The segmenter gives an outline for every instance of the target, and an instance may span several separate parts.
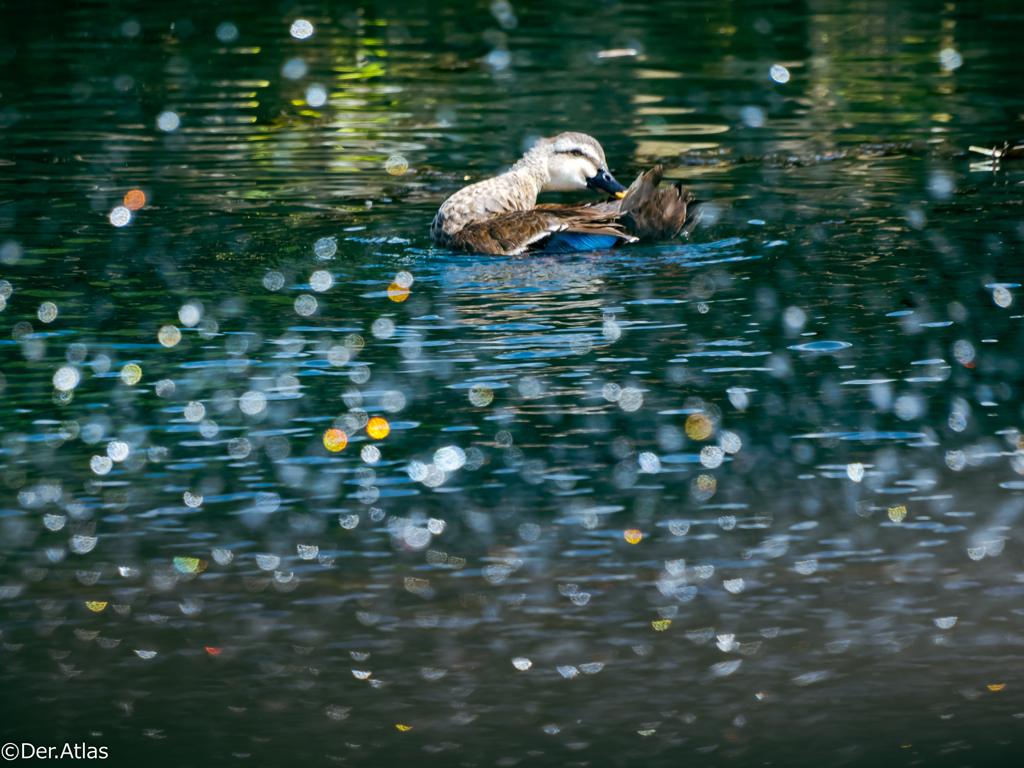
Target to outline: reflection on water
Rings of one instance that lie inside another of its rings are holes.
[[[126,11],[88,4],[62,15],[10,8],[0,36],[0,407],[0,632],[5,742],[106,744],[113,759],[141,758],[174,765],[216,760],[485,765],[994,763],[1020,751],[1024,575],[1018,522],[1024,506],[1020,324],[1021,170],[971,162],[965,147],[1010,139],[1022,108],[1016,91],[1022,17],[1014,3],[847,5],[818,0],[769,10],[756,3],[505,3],[347,8],[221,5]],[[502,170],[535,138],[571,128],[600,137],[615,171],[626,178],[660,158],[708,204],[692,240],[557,257],[487,260],[433,249],[427,232],[435,207],[461,185]]]

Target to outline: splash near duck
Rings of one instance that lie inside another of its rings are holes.
[[[444,201],[433,221],[430,234],[436,244],[447,249],[492,255],[518,255],[535,251],[550,253],[584,251],[644,240],[665,240],[690,231],[698,220],[691,194],[679,184],[660,189],[663,170],[659,165],[639,176],[627,190],[609,172],[604,151],[597,139],[585,134],[568,131],[553,138],[541,139],[506,173],[465,187]],[[598,204],[566,205],[536,203],[540,192],[582,191],[588,188],[612,196]]]

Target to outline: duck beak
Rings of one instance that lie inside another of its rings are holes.
[[[618,198],[624,197],[627,188],[620,184],[611,174],[607,169],[600,169],[595,176],[587,179],[587,187],[606,192],[611,194]]]

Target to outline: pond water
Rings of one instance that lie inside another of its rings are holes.
[[[968,154],[967,147],[1015,139],[1024,111],[1018,82],[1024,18],[1018,2],[737,2],[283,3],[78,4],[71,10],[5,8],[0,39],[0,728],[5,743],[105,745],[113,763],[308,765],[992,765],[1021,754],[1024,737],[1022,302],[1023,166]],[[534,140],[568,129],[594,134],[622,182],[659,161],[708,205],[691,239],[571,255],[499,258],[444,253],[427,236],[434,210],[458,187],[507,169]]]

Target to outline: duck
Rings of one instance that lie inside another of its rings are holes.
[[[432,222],[430,233],[435,244],[445,249],[486,255],[515,256],[531,253],[563,253],[607,248],[621,244],[669,239],[690,232],[700,216],[691,193],[679,184],[662,188],[663,166],[655,166],[639,176],[628,188],[619,183],[610,172],[602,146],[594,137],[578,132],[566,132],[554,137],[538,140],[506,173],[461,188],[442,204]],[[569,205],[536,203],[541,192],[566,192],[592,190],[606,195],[603,202]]]

